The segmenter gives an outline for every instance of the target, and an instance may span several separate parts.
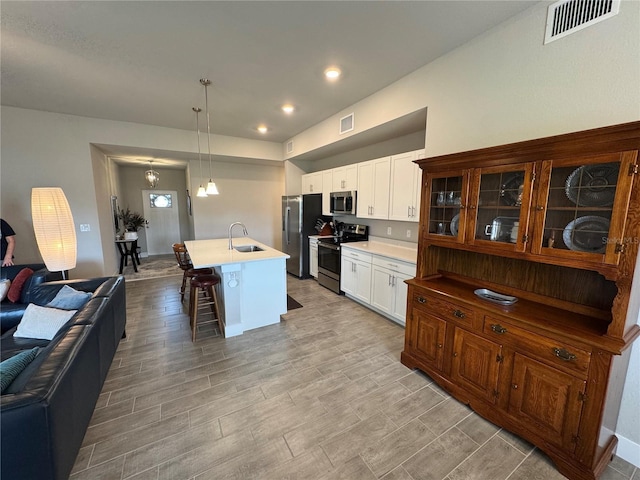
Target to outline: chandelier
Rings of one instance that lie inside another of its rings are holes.
[[[150,159],[149,164],[149,168],[150,169],[145,172],[145,177],[148,183],[150,188],[156,188],[158,184],[159,178],[159,173],[153,169],[152,165],[152,161]]]

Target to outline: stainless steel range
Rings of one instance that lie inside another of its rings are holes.
[[[338,230],[336,237],[330,238],[322,238],[318,240],[318,283],[323,286],[337,293],[342,293],[340,289],[340,270],[341,264],[340,245],[343,243],[355,242],[368,240],[368,227],[364,225],[350,224],[341,224]]]

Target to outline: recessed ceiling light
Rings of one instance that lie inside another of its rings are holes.
[[[340,77],[341,73],[341,70],[337,67],[328,67],[324,72],[326,78],[330,80],[335,80]]]
[[[268,130],[267,126],[263,125],[259,125],[257,128],[258,132],[263,133],[261,134],[266,134]]]
[[[295,107],[291,104],[283,104],[281,108],[285,113],[290,114],[295,110]]]

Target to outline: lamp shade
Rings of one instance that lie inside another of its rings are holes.
[[[64,193],[60,187],[53,187],[49,188],[32,188],[31,204],[33,225],[38,247],[44,262],[49,271],[63,271],[75,268],[77,256],[77,247],[75,227],[71,211]]]

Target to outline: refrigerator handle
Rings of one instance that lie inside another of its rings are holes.
[[[286,242],[288,246],[290,243],[290,236],[289,238],[290,233],[289,229],[290,219],[290,207],[286,207],[286,211],[284,221],[284,227],[286,234]]]

